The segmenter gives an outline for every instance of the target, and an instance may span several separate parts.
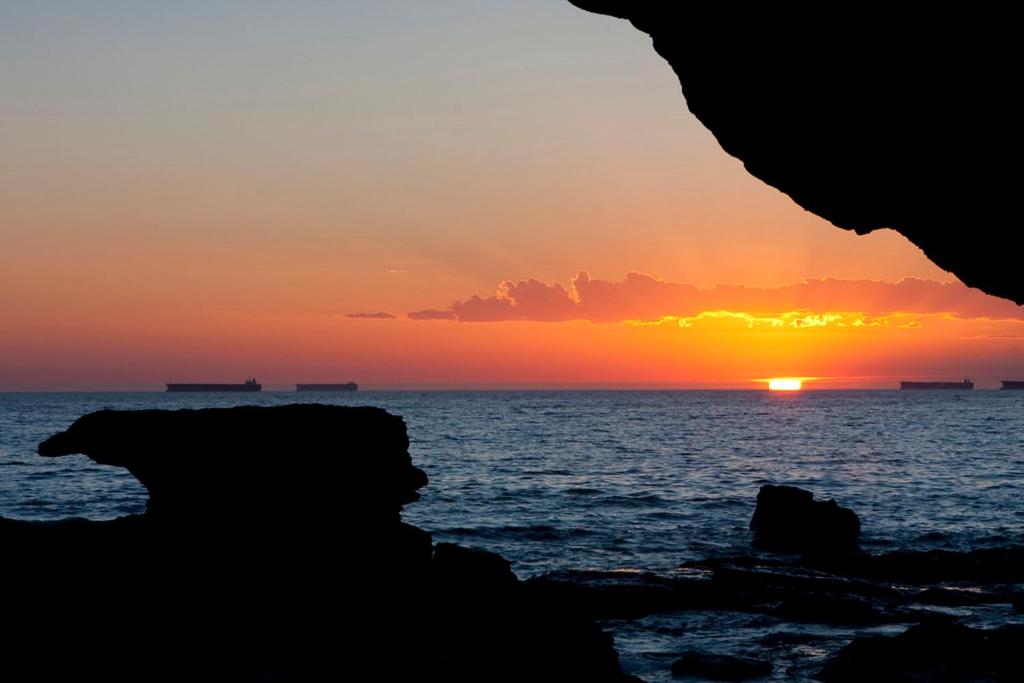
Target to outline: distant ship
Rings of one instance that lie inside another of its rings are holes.
[[[248,378],[245,382],[240,384],[218,383],[167,383],[167,392],[260,392],[263,386],[257,382],[255,378]]]
[[[960,382],[925,382],[901,381],[900,386],[901,390],[974,390],[974,382],[968,379],[965,379]]]
[[[1024,390],[1024,380],[1002,380],[1002,390]]]
[[[296,392],[310,391],[315,392],[338,391],[357,391],[358,385],[352,381],[347,383],[323,383],[303,384],[301,383],[296,385]]]

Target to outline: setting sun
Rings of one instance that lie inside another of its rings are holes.
[[[802,380],[795,378],[773,378],[769,380],[768,385],[769,390],[774,391],[797,391],[802,389]]]

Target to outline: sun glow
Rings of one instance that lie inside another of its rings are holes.
[[[768,389],[772,391],[799,391],[802,387],[802,383],[801,379],[795,378],[773,378],[768,380]]]

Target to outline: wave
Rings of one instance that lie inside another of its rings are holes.
[[[603,496],[595,501],[596,504],[628,508],[641,507],[658,506],[667,505],[668,501],[660,495],[652,493],[644,494],[615,494]]]
[[[597,495],[603,492],[599,489],[588,487],[573,487],[564,490],[564,493],[576,496],[584,496]]]
[[[454,527],[435,531],[439,535],[447,535],[461,537],[492,540],[543,541],[553,541],[582,536],[591,535],[592,531],[580,527],[566,528],[560,528],[548,525],[506,525],[502,526]]]

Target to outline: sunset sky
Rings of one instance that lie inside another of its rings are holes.
[[[559,0],[407,2],[94,2],[86,3],[2,3],[0,14],[0,390],[160,389],[167,381],[240,381],[253,374],[268,388],[287,388],[298,382],[357,380],[365,388],[551,387],[750,387],[773,375],[814,377],[818,387],[895,387],[900,379],[973,377],[982,388],[1024,374],[1024,309],[964,287],[891,230],[862,237],[834,228],[744,172],[687,110],[675,76],[643,35],[626,22],[589,14]]]

